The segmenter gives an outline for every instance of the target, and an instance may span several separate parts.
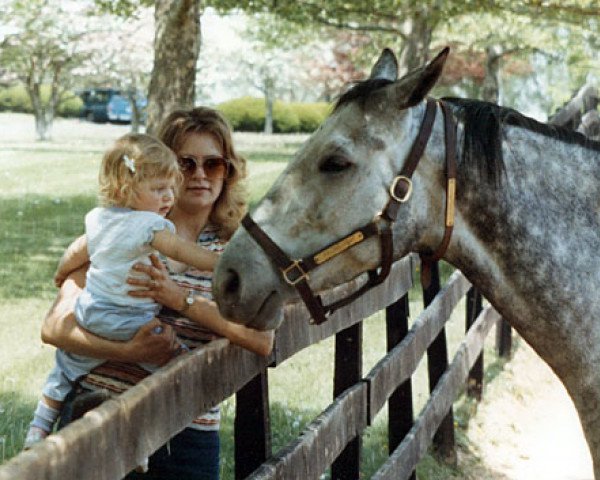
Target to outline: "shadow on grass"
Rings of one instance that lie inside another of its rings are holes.
[[[47,293],[54,295],[56,290],[52,282],[52,278],[59,260],[66,246],[84,231],[84,215],[97,204],[94,195],[66,197],[58,200],[56,196],[44,195],[26,195],[18,198],[5,198],[0,201],[0,272],[0,299],[38,297]]]

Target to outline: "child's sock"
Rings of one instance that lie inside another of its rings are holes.
[[[47,432],[51,432],[53,428],[57,418],[60,412],[57,410],[47,405],[42,401],[39,401],[37,407],[35,411],[33,420],[30,425],[31,426],[39,428]]]

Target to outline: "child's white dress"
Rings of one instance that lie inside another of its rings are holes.
[[[101,337],[113,340],[126,341],[132,338],[139,328],[153,319],[162,307],[151,298],[133,298],[126,293],[134,288],[126,282],[127,277],[141,275],[130,270],[133,265],[140,262],[150,264],[149,254],[156,252],[150,245],[154,237],[154,233],[166,229],[175,232],[175,228],[172,222],[155,213],[121,208],[112,207],[108,208],[95,208],[86,215],[85,224],[89,255],[91,264],[87,273],[85,289],[76,301],[75,314],[78,323],[84,328]],[[56,355],[56,365],[49,376],[43,391],[45,396],[61,402],[71,390],[73,382],[106,360],[92,358],[57,350]],[[152,366],[144,365],[146,369]]]

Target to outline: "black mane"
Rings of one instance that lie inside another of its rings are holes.
[[[588,149],[600,152],[600,142],[592,141],[581,133],[562,127],[539,122],[518,112],[513,109],[499,106],[493,103],[478,100],[449,97],[441,99],[453,106],[454,115],[464,124],[464,137],[462,161],[469,171],[475,171],[479,174],[479,178],[497,186],[500,185],[505,167],[502,152],[502,141],[504,137],[503,126],[516,126],[562,142],[581,146]],[[334,107],[333,112],[345,105],[357,100],[363,106],[373,92],[377,91],[395,82],[385,79],[375,78],[358,82],[340,96]]]
[[[352,87],[340,96],[333,109],[333,113],[344,105],[356,100],[363,106],[367,99],[373,92],[382,88],[390,84],[395,83],[391,80],[378,78],[373,79],[369,79],[355,83]]]
[[[504,137],[503,126],[507,125],[519,127],[559,141],[584,147],[591,150],[600,151],[600,142],[595,142],[578,132],[566,128],[539,122],[518,112],[513,109],[499,106],[493,103],[470,99],[454,98],[443,98],[442,100],[454,106],[454,114],[464,123],[463,163],[476,169],[479,173],[481,178],[485,178],[488,182],[499,185],[504,169],[502,150],[502,141]]]

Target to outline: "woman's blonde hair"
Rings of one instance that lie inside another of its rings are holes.
[[[216,110],[206,107],[197,107],[190,110],[180,110],[174,111],[163,121],[158,133],[159,138],[177,154],[189,134],[208,134],[212,135],[221,149],[223,156],[230,161],[230,169],[227,177],[224,181],[222,191],[213,208],[209,218],[210,222],[218,228],[220,236],[224,239],[228,239],[238,227],[247,210],[247,196],[245,186],[242,180],[246,178],[246,159],[237,153],[234,148],[230,126],[223,116]]]
[[[103,157],[99,175],[99,198],[101,206],[126,207],[130,205],[140,183],[155,178],[167,178],[174,179],[177,185],[181,184],[182,177],[175,154],[162,142],[156,138],[146,134],[126,134],[118,139]]]

